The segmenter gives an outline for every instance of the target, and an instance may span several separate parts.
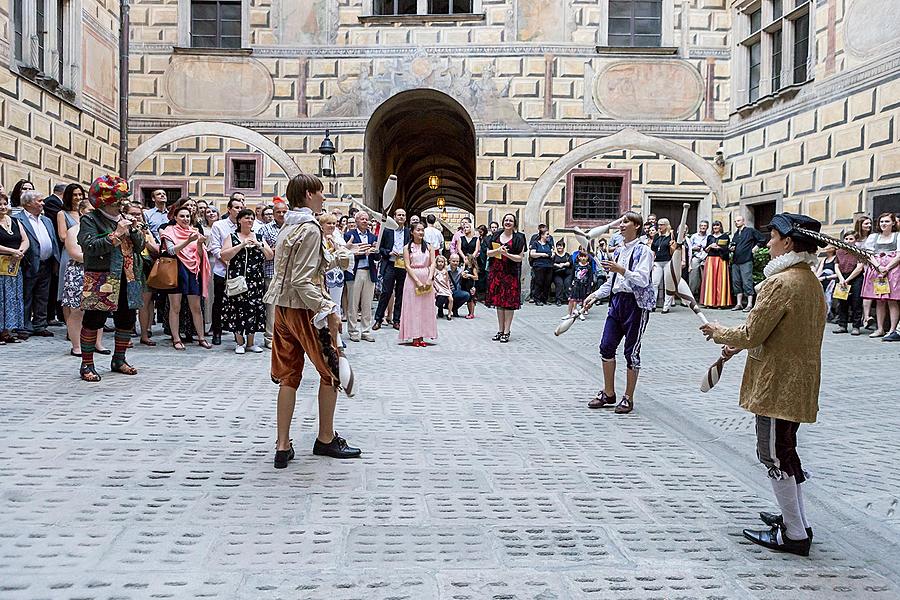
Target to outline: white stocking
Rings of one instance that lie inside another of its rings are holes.
[[[798,502],[802,523],[804,528],[810,528],[810,525],[806,517],[805,509],[802,490],[802,485],[798,483],[797,486],[797,494]]]
[[[807,538],[803,522],[798,495],[798,487],[795,477],[791,476],[783,479],[770,479],[777,502],[781,508],[787,537],[793,540],[802,540]]]

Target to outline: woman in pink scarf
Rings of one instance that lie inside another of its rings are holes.
[[[175,223],[166,227],[160,231],[162,250],[165,254],[176,257],[178,262],[178,287],[169,293],[169,324],[175,350],[185,350],[185,346],[180,338],[179,323],[182,295],[187,296],[195,330],[198,337],[198,345],[208,350],[212,346],[204,337],[205,331],[200,299],[207,296],[210,267],[204,247],[207,238],[192,225],[192,214],[190,208],[185,206],[175,212]]]

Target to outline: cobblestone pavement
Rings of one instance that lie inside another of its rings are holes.
[[[428,599],[808,599],[900,597],[900,516],[898,512],[900,425],[896,379],[900,346],[827,333],[820,424],[801,428],[801,456],[814,477],[805,488],[816,540],[809,559],[770,553],[742,540],[741,528],[757,524],[756,512],[774,508],[762,467],[755,463],[750,416],[736,406],[743,354],[728,364],[721,384],[707,396],[697,391],[700,378],[719,351],[696,331],[697,321],[686,309],[652,317],[643,346],[643,370],[635,414],[621,417],[584,407],[599,385],[597,345],[605,307],[558,339],[551,334],[562,309],[528,306],[517,316],[510,344],[492,343],[495,317],[483,308],[475,321],[440,322],[440,343],[428,350],[396,346],[393,330],[381,331],[375,344],[352,344],[349,353],[362,383],[358,397],[339,403],[338,430],[365,451],[362,460],[345,462],[313,457],[313,372],[303,384],[294,433],[298,456],[285,471],[272,469],[275,388],[268,378],[268,355],[235,356],[226,345],[216,351],[137,348],[131,355],[139,377],[105,376],[101,385],[82,384],[61,339],[36,341],[0,349],[4,370],[0,407],[0,599],[274,598],[347,600]],[[741,315],[717,313],[722,322],[735,323]]]

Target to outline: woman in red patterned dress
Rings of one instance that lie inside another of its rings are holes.
[[[488,289],[487,293],[488,303],[497,309],[498,333],[491,339],[505,344],[509,341],[511,324],[514,316],[514,311],[521,307],[521,267],[526,245],[525,235],[517,231],[517,220],[513,214],[507,214],[503,217],[501,230],[489,238],[488,258],[490,262],[488,277]]]

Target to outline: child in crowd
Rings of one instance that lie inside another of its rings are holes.
[[[572,314],[576,306],[583,303],[584,299],[593,291],[594,279],[594,266],[589,253],[584,250],[577,255],[572,281],[569,292],[568,314]],[[582,313],[579,318],[584,321],[584,314]]]
[[[479,273],[475,256],[473,255],[465,255],[464,262],[464,268],[461,277],[461,286],[463,290],[469,293],[469,299],[467,303],[468,313],[465,319],[474,319],[476,299],[476,284],[478,280]]]
[[[435,293],[435,303],[438,310],[437,317],[452,320],[453,302],[452,291],[450,285],[449,275],[446,269],[447,262],[444,256],[438,255],[435,260],[435,273],[433,281],[433,285]],[[447,310],[446,317],[443,311]]]
[[[852,323],[851,335],[859,336],[863,325],[863,305],[862,292],[864,265],[851,253],[843,249],[836,250],[837,271],[839,282],[833,293],[837,307],[837,320],[838,328],[832,332],[836,334],[848,333],[848,323]],[[858,240],[854,232],[848,232],[842,240],[851,245],[856,245]],[[847,298],[842,298],[845,294]]]

